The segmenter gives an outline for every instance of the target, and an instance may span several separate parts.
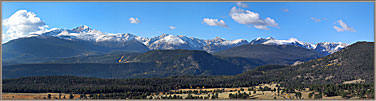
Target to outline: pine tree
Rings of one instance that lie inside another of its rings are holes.
[[[70,93],[69,99],[74,99],[74,97],[72,93]]]
[[[309,92],[308,98],[312,98],[312,97],[314,93],[314,92],[310,93]]]
[[[48,99],[51,99],[51,94],[48,94]]]

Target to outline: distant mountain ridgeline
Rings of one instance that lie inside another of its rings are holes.
[[[3,67],[3,78],[10,78],[32,76],[64,75],[69,75],[93,77],[108,78],[121,78],[144,77],[161,77],[185,75],[232,75],[241,73],[244,69],[240,66],[225,60],[216,57],[208,53],[203,51],[191,50],[154,50],[139,55],[133,54],[113,54],[97,56],[93,56],[80,58],[73,58],[63,59],[56,61],[46,63],[28,64],[12,65]]]
[[[137,72],[141,74],[148,74],[144,71],[154,70],[158,73],[158,69],[173,73],[170,69],[176,69],[172,71],[184,70],[196,73],[211,73],[215,74],[216,70],[224,69],[227,73],[231,72],[235,74],[241,71],[240,67],[234,65],[228,62],[215,57],[205,52],[201,51],[180,50],[176,51],[171,50],[167,51],[157,50],[159,51],[152,51],[145,54],[134,57],[133,59],[139,60],[148,59],[143,63],[137,63],[139,62],[124,64],[125,63],[112,64],[114,63],[108,64],[103,63],[101,64],[86,63],[72,64],[30,64],[6,66],[3,67],[3,78],[10,78],[23,77],[19,75],[30,76],[47,76],[47,73],[61,75],[70,75],[83,76],[95,71],[95,73],[88,77],[97,77],[93,75],[108,75],[103,78],[111,78],[115,75],[128,75],[124,72],[131,72],[132,70],[126,68],[137,68],[135,72]],[[314,59],[304,63],[293,66],[269,65],[259,66],[253,69],[250,69],[240,74],[224,78],[232,79],[245,80],[243,84],[247,84],[247,80],[251,81],[254,80],[261,82],[278,82],[306,84],[340,84],[346,81],[356,80],[360,79],[366,83],[373,83],[374,79],[374,61],[373,57],[374,53],[374,44],[370,42],[358,42],[336,53],[318,59]],[[193,65],[205,65],[200,63],[198,58],[203,56],[207,56],[213,59],[203,61],[213,64],[215,68],[201,66],[203,67],[196,67]],[[183,64],[166,64],[167,66],[157,67],[158,64],[163,62],[174,63],[169,61],[173,61],[176,60],[191,60],[189,61],[182,61]],[[162,54],[171,54],[171,52],[177,53],[181,53],[180,56],[172,57],[177,59],[169,59]],[[193,68],[183,68],[177,65],[189,65]],[[147,57],[154,56],[159,55],[162,57],[156,57],[153,59]],[[187,62],[195,62],[197,63],[184,64]],[[155,65],[157,68],[154,68],[148,65]],[[48,68],[56,67],[55,69],[48,70]],[[179,71],[174,73],[188,73]],[[112,71],[112,73],[104,73],[108,71]],[[64,74],[64,73],[73,72],[70,74]],[[162,60],[159,62],[154,62],[157,60]],[[155,80],[160,80],[157,78],[152,78]],[[220,64],[215,64],[219,62],[223,62]],[[134,76],[138,74],[136,73],[132,75]],[[133,67],[132,65],[136,66],[138,67]],[[170,77],[174,77],[172,74]]]
[[[92,29],[87,26],[80,26],[73,29],[55,29],[42,34],[33,34],[23,38],[15,39],[3,44],[3,57],[2,57],[4,65],[20,64],[25,63],[39,63],[62,58],[82,56],[99,55],[103,54],[128,52],[137,53],[142,53],[151,50],[172,50],[176,49],[195,50],[202,50],[209,53],[213,53],[239,46],[248,44],[255,45],[259,44],[266,45],[291,45],[313,50],[321,54],[326,55],[333,53],[347,46],[347,44],[341,43],[332,43],[326,42],[314,44],[310,44],[302,42],[294,38],[287,40],[277,40],[271,37],[265,38],[258,38],[249,42],[245,39],[227,40],[217,37],[213,39],[206,40],[197,38],[180,35],[174,35],[164,34],[150,38],[141,37],[130,34],[120,34],[104,33],[98,30]]]
[[[79,40],[70,40],[60,39],[55,37],[43,36],[38,37],[32,37],[24,38],[13,40],[4,44],[3,45],[3,65],[19,64],[28,63],[36,63],[45,62],[57,59],[71,57],[84,56],[113,53],[126,52],[145,52],[150,50],[146,46],[141,43],[137,41],[130,41],[125,44],[121,47],[109,47],[97,45],[93,43],[85,41]]]

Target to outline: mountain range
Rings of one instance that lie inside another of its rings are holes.
[[[289,40],[277,40],[271,37],[265,38],[258,38],[249,42],[244,39],[228,40],[218,37],[207,40],[179,35],[162,34],[162,35],[150,38],[139,37],[128,33],[124,34],[122,33],[114,34],[101,32],[84,25],[71,29],[60,29],[56,28],[41,34],[32,34],[26,37],[15,39],[3,44],[3,65],[7,65],[27,63],[37,63],[55,60],[61,58],[65,58],[96,55],[115,53],[143,53],[152,50],[172,50],[176,49],[195,50],[202,50],[211,53],[219,52],[236,47],[244,45],[258,45],[258,44],[275,46],[282,45],[291,45],[312,50],[324,55],[328,55],[341,49],[347,46],[347,44],[341,43],[332,43],[326,42],[315,44],[314,45],[302,42],[294,38],[290,38]],[[277,62],[283,64],[290,64],[291,61]]]
[[[269,45],[252,45],[248,44],[232,48],[227,50],[212,54],[199,50],[183,50],[179,49],[173,50],[153,50],[143,53],[114,53],[85,56],[51,59],[53,61],[34,63],[27,63],[8,65],[3,66],[3,78],[12,78],[32,76],[72,75],[79,76],[109,78],[123,78],[146,77],[165,77],[172,76],[195,75],[232,75],[239,74],[246,70],[254,68],[258,66],[274,64],[283,65],[288,65],[296,61],[305,61],[322,57],[322,55],[312,50],[288,45],[281,46]],[[240,54],[233,54],[234,50],[239,50],[235,52],[243,53],[245,57],[236,56]]]
[[[332,42],[322,42],[315,44],[311,44],[302,42],[295,38],[291,38],[287,40],[277,40],[272,37],[264,38],[257,38],[250,41],[250,42],[244,39],[226,40],[222,38],[218,37],[208,40],[185,36],[181,35],[177,35],[163,34],[159,36],[155,36],[151,38],[147,38],[133,35],[128,33],[119,33],[115,34],[111,33],[104,33],[100,31],[91,28],[85,25],[76,28],[70,29],[59,29],[57,28],[45,33],[39,34],[32,34],[27,37],[33,37],[50,36],[62,39],[69,40],[81,40],[91,42],[95,44],[110,47],[122,47],[126,46],[126,43],[130,41],[135,40],[143,44],[150,50],[169,50],[176,49],[199,50],[203,50],[211,53],[223,50],[242,45],[247,44],[253,44],[276,45],[292,45],[315,50],[326,55],[331,54],[347,46],[347,44],[339,42],[338,43]]]
[[[3,67],[3,79],[36,76],[53,76],[66,75],[105,78],[121,78],[144,77],[169,77],[187,75],[233,75],[241,72],[241,67],[237,63],[248,62],[240,59],[234,61],[230,59],[226,59],[206,53],[208,52],[193,50],[153,50],[145,53],[136,55],[126,54],[118,54],[106,55],[83,58],[66,59],[63,61],[51,63],[33,64],[25,64],[6,66]],[[295,65],[288,66],[270,65],[260,65],[254,69],[251,69],[238,75],[230,76],[226,76],[220,79],[229,79],[243,80],[240,82],[245,82],[250,81],[257,82],[257,80],[273,82],[278,82],[292,84],[341,84],[347,81],[358,80],[363,80],[367,83],[372,83],[374,80],[373,76],[374,66],[373,61],[374,63],[374,42],[357,42],[347,47],[342,50],[321,58],[311,60]],[[105,59],[107,62],[88,63],[91,61],[98,59]],[[162,78],[149,78],[155,80],[164,79]],[[112,57],[123,57],[120,60]],[[269,45],[258,45],[261,46],[271,46]],[[300,47],[295,47],[298,48],[305,49]]]
[[[291,38],[287,40],[277,40],[272,37],[267,37],[269,38],[258,38],[254,40],[251,41],[250,44],[256,44],[273,45],[292,45],[309,49],[312,49],[323,54],[328,55],[338,51],[344,48],[349,45],[346,44],[346,43],[337,42],[339,43],[331,42],[322,42],[315,44],[311,44],[302,42],[295,38]]]
[[[342,48],[346,48],[348,44],[340,43],[332,43],[326,42],[315,44],[308,44],[293,38],[286,40],[277,40],[271,37],[265,38],[258,38],[249,42],[243,39],[233,40],[227,40],[218,37],[210,40],[206,40],[178,35],[173,35],[163,34],[159,36],[151,38],[145,38],[129,34],[119,34],[103,33],[85,26],[81,26],[76,28],[68,30],[57,29],[41,34],[34,34],[27,37],[16,39],[3,44],[3,60],[4,78],[11,78],[29,76],[71,75],[80,76],[111,78],[153,77],[181,76],[182,75],[231,75],[238,74],[246,70],[252,69],[258,66],[273,65],[279,65],[288,66],[292,64],[295,66],[301,66],[300,64],[326,56],[332,56],[336,54],[340,54]]]

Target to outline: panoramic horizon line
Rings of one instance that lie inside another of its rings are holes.
[[[338,42],[328,41],[324,41],[315,43],[307,42],[300,40],[299,39],[295,37],[291,37],[287,39],[276,39],[276,38],[272,36],[264,37],[258,37],[251,39],[246,39],[242,38],[229,40],[225,38],[217,36],[213,38],[202,38],[191,36],[184,35],[181,33],[161,33],[160,35],[149,37],[145,37],[139,36],[133,33],[127,32],[114,33],[110,32],[103,32],[99,30],[95,29],[91,27],[86,24],[83,24],[77,27],[75,27],[68,29],[70,28],[52,28],[47,30],[47,31],[40,33],[31,33],[27,36],[21,37],[3,42],[1,43],[4,44],[10,42],[10,41],[22,38],[31,37],[35,37],[30,35],[41,35],[45,33],[60,29],[65,31],[67,30],[71,30],[76,29],[82,27],[86,29],[98,31],[102,33],[107,35],[114,34],[116,35],[121,34],[129,34],[133,35],[137,37],[147,38],[148,39],[161,36],[162,35],[167,35],[180,36],[184,36],[190,38],[196,38],[202,40],[211,40],[219,38],[228,41],[241,40],[245,40],[248,42],[252,42],[250,41],[256,40],[260,38],[265,39],[272,38],[272,40],[290,40],[295,39],[304,43],[313,45],[321,43],[339,43],[339,44],[343,43],[349,45],[359,42],[373,42],[375,41],[359,40],[355,41],[351,43],[347,43],[339,41]],[[83,32],[78,32],[81,33]]]
[[[197,38],[203,40],[209,40],[216,39],[218,38],[223,39],[227,41],[239,40],[240,39],[245,40],[250,42],[254,40],[257,40],[258,38],[269,39],[267,38],[272,38],[274,40],[287,40],[296,39],[298,41],[302,41],[300,40],[299,39],[295,37],[291,37],[287,39],[274,39],[276,38],[272,36],[264,37],[258,37],[251,39],[246,39],[242,38],[229,40],[222,37],[217,36],[213,38],[209,38],[205,39],[206,38],[201,38],[197,37],[184,35],[177,33],[161,33],[160,35],[149,37],[145,37],[139,36],[133,33],[127,32],[114,33],[110,32],[104,32],[102,33],[107,35],[112,34],[130,34],[138,37],[147,38],[152,38],[157,37],[163,35],[169,35],[180,36],[184,36],[190,38]],[[84,27],[86,29],[95,30],[101,32],[102,32],[102,31],[95,29],[85,24],[84,24],[80,25],[80,26],[69,29],[70,28],[52,28],[48,31],[47,32],[53,31],[53,30],[60,29],[65,31],[66,30],[72,30],[77,28]],[[302,40],[303,43],[314,44],[322,43],[326,43],[325,41],[323,42],[312,43],[308,42],[303,42]],[[343,43],[345,42],[338,41],[340,42],[336,42],[330,41],[332,42],[326,41],[329,43]],[[356,41],[350,44],[352,44],[358,42],[360,42],[360,40],[359,40],[357,41]],[[346,44],[350,45],[349,44],[349,43],[345,43]],[[42,34],[43,34],[43,33],[39,33]],[[45,33],[46,33],[45,31],[44,34]],[[368,40],[367,42],[369,42]]]

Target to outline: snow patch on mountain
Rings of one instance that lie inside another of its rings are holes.
[[[92,29],[89,27],[85,25],[84,25],[71,29],[58,29],[52,30],[48,32],[42,34],[42,35],[47,36],[52,36],[57,37],[62,39],[71,40],[82,40],[96,42],[110,42],[108,41],[117,42],[126,42],[132,40],[134,40],[137,36],[131,34],[125,33],[127,34],[121,33],[115,33],[117,34],[109,33],[104,33],[98,30]]]
[[[180,38],[180,37],[172,35],[168,35],[160,39],[159,40],[154,42],[153,44],[165,43],[175,45],[188,44]]]
[[[136,39],[143,43],[151,49],[183,49],[200,50],[206,44],[204,40],[196,38],[183,36],[184,35],[176,35],[162,34],[162,35],[150,38],[151,39],[145,38],[140,38]]]
[[[101,35],[97,38],[96,39],[95,41],[97,42],[112,41],[121,42],[125,42],[130,40],[134,40],[136,37],[136,36],[131,34],[125,33],[127,34],[121,33],[117,33],[119,34],[113,34]]]
[[[248,44],[250,43],[246,40],[242,39],[230,40],[226,40],[222,38],[218,37],[215,38],[211,40],[205,40],[206,44],[207,43],[203,48],[203,50],[204,50],[210,53],[223,50],[238,46],[246,44]]]
[[[327,52],[331,54],[340,50],[346,47],[347,46],[348,46],[347,44],[339,42],[338,43],[330,42],[323,42],[316,44],[316,47],[314,49],[314,50],[319,51],[323,51]]]

